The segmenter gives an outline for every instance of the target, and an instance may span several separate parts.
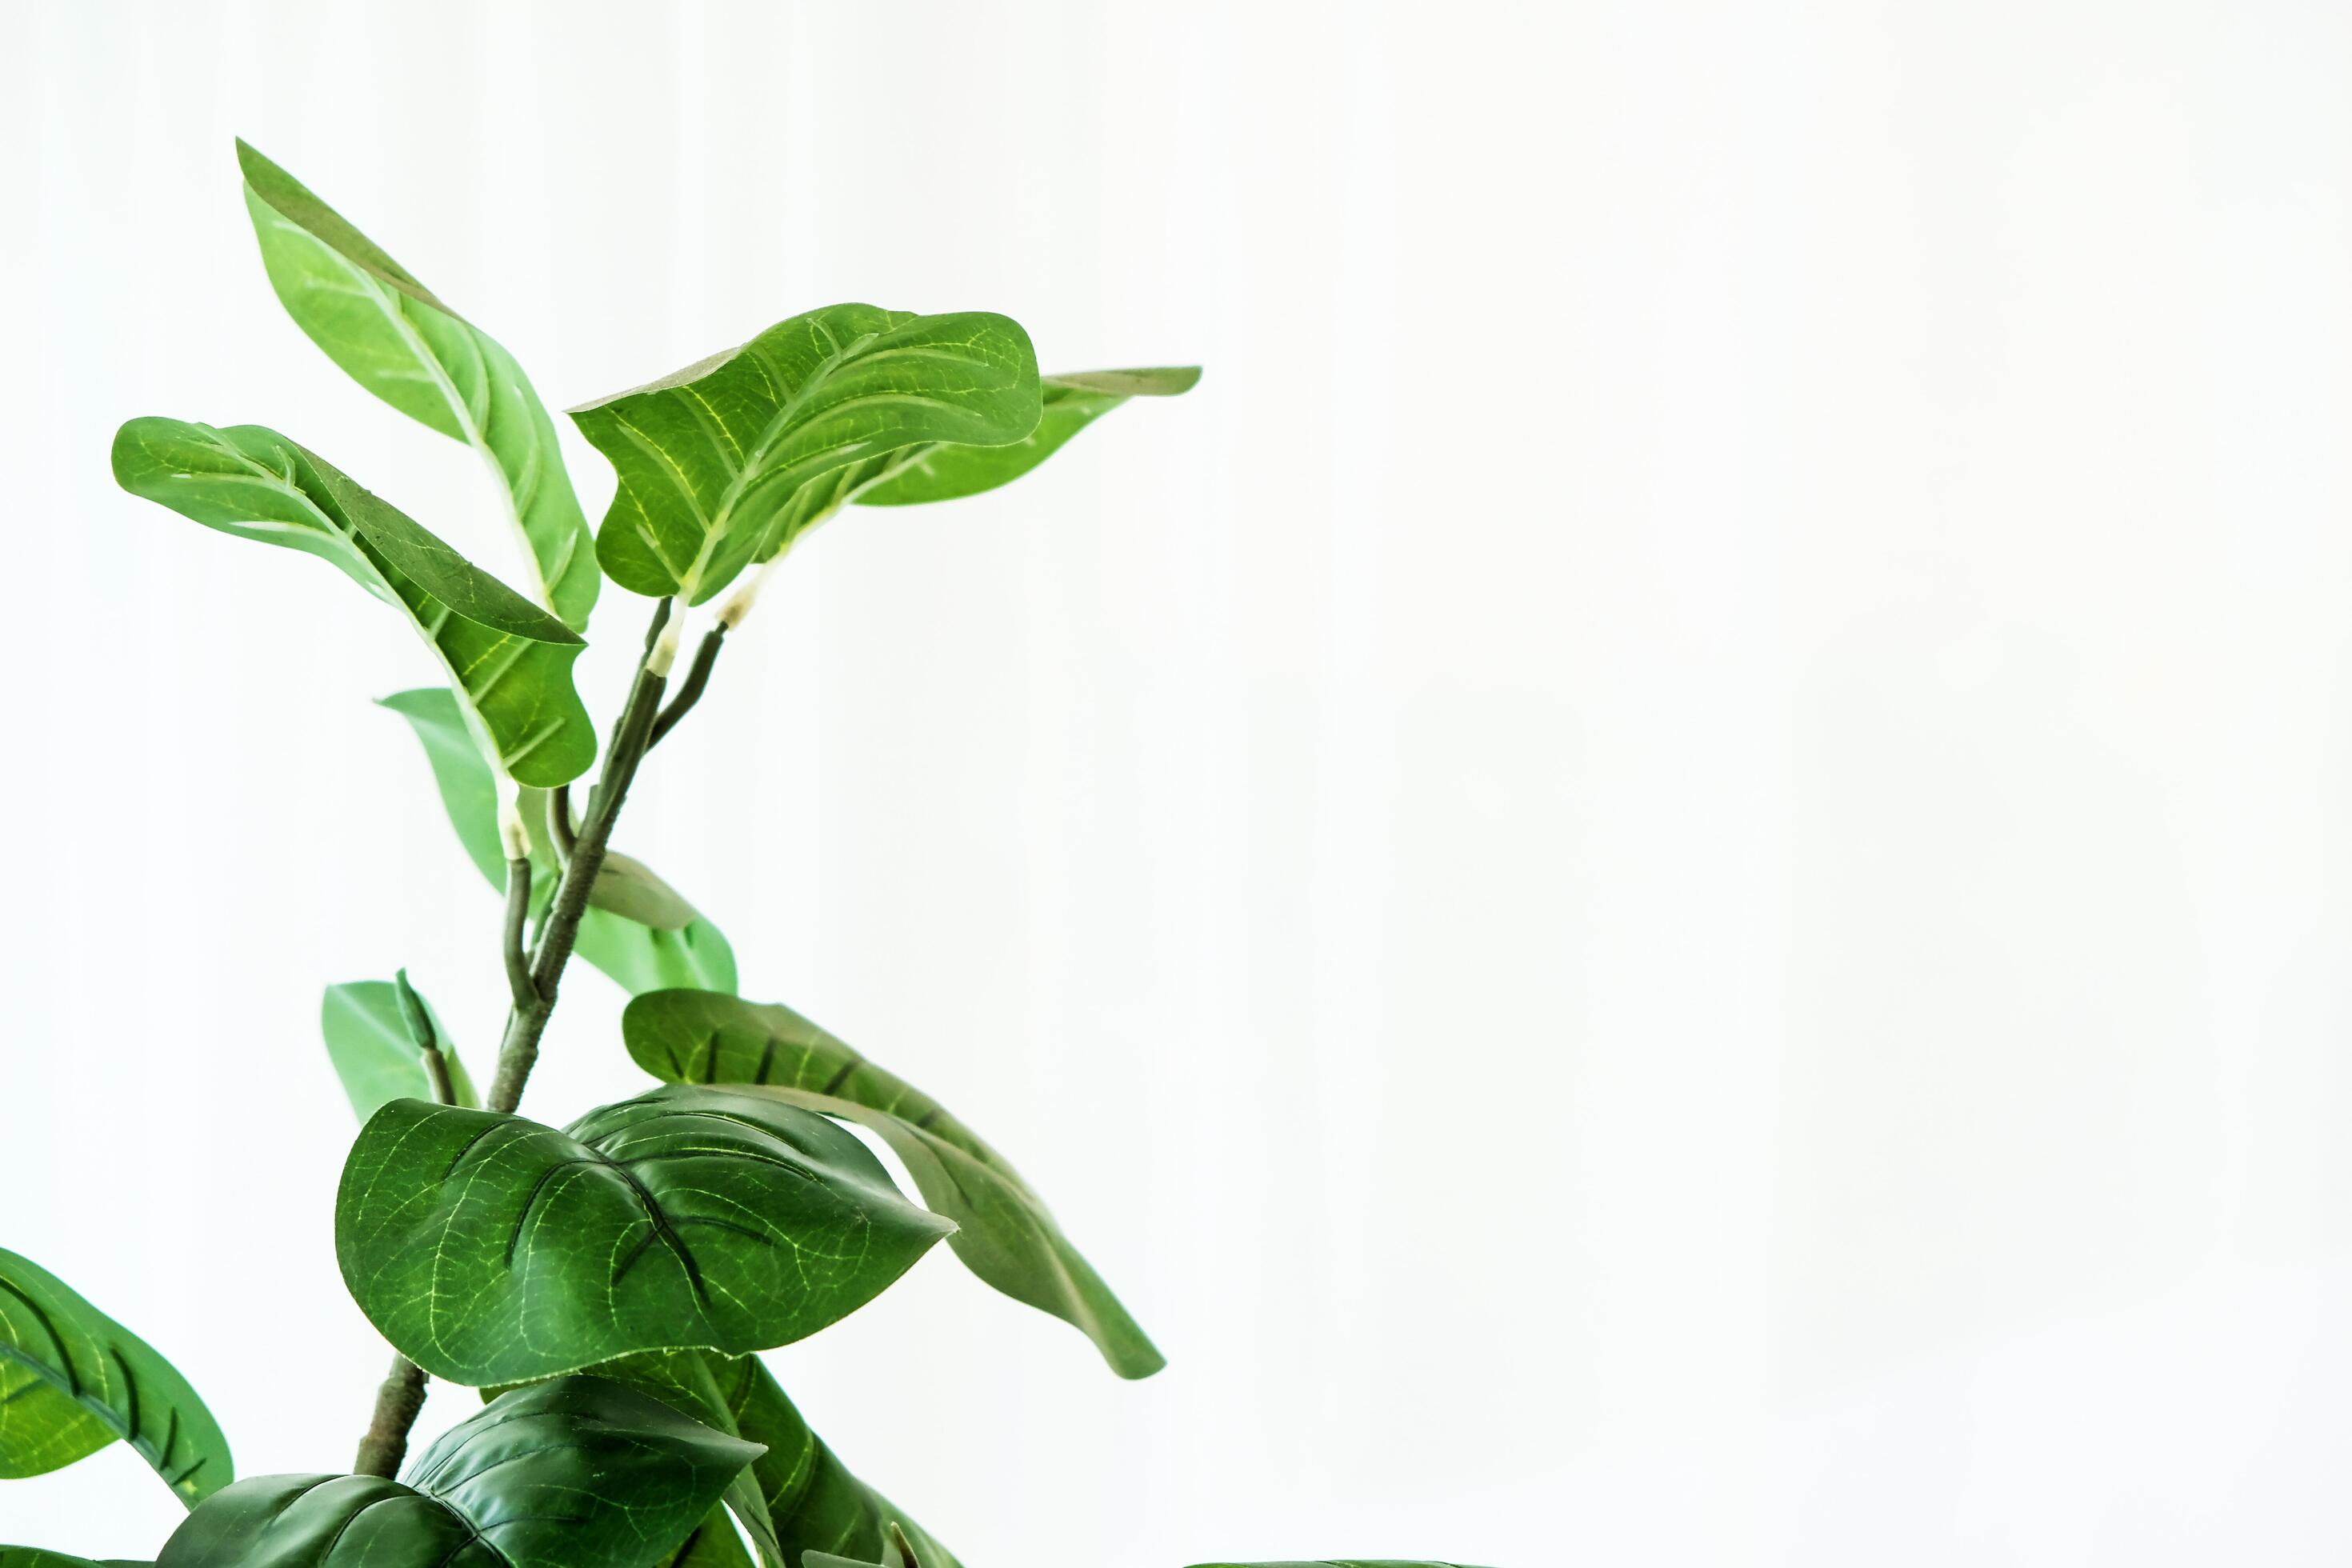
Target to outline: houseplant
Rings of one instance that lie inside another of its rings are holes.
[[[728,637],[798,539],[846,507],[941,502],[1010,482],[1123,402],[1189,391],[1195,369],[1155,368],[1041,377],[1024,329],[991,312],[924,315],[840,304],[790,318],[737,348],[571,413],[616,473],[616,498],[593,535],[564,470],[552,420],[513,358],[284,171],[240,142],[246,199],[271,283],[298,325],[365,389],[484,456],[517,540],[524,592],[486,572],[316,453],[272,429],[134,418],[116,437],[112,469],[123,488],[219,531],[322,556],[407,620],[439,662],[440,682],[383,700],[416,733],[459,843],[505,901],[499,955],[510,1002],[498,1058],[478,1080],[406,975],[329,987],[321,1007],[324,1041],[361,1123],[335,1198],[337,1264],[359,1307],[396,1351],[348,1472],[236,1479],[228,1443],[197,1394],[162,1355],[31,1260],[0,1250],[0,1478],[45,1473],[118,1439],[130,1443],[191,1510],[157,1553],[163,1568],[830,1568],[854,1563],[959,1568],[950,1550],[847,1468],[810,1429],[758,1356],[855,1311],[941,1240],[983,1281],[1079,1329],[1121,1377],[1159,1371],[1159,1351],[1007,1161],[941,1106],[789,1007],[740,997],[726,938],[650,868],[610,847],[634,778],[707,690]],[[557,1126],[518,1109],[575,955],[630,990],[622,1042],[656,1087]],[[572,678],[604,581],[654,602],[632,681],[601,741]],[[430,1378],[480,1391],[481,1407],[412,1459],[406,1449]],[[81,1560],[30,1547],[0,1547],[0,1568],[70,1568]],[[850,1126],[892,1150],[917,1191],[910,1199]]]

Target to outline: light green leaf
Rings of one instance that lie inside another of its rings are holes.
[[[436,654],[504,771],[522,784],[548,786],[568,782],[593,762],[594,730],[572,684],[572,667],[583,647],[574,633],[457,556],[449,547],[299,446],[261,426],[213,427],[166,419],[131,420],[118,434],[113,451],[114,475],[124,489],[227,533],[306,551],[331,561],[378,597],[402,609]]]
[[[165,1544],[156,1568],[649,1568],[668,1554],[760,1450],[615,1382],[571,1376],[508,1393],[445,1435],[416,1461],[406,1482],[361,1476],[268,1476],[238,1483],[198,1508]]]
[[[430,1083],[423,1058],[401,1015],[392,982],[362,981],[327,986],[322,998],[321,1028],[331,1060],[362,1123],[389,1100],[401,1098],[431,1099]],[[436,1013],[426,1004],[458,1104],[469,1108],[479,1104],[478,1093]]]
[[[248,205],[271,284],[298,326],[363,387],[423,424],[476,447],[499,479],[507,511],[530,570],[534,595],[572,629],[584,629],[601,585],[587,525],[565,471],[551,419],[520,368],[504,348],[465,321],[293,177],[240,140],[237,149]]]
[[[693,917],[681,928],[660,931],[595,905],[642,898],[643,889],[623,889],[601,874],[579,929],[575,952],[633,993],[681,985],[730,991],[737,984],[733,953],[722,933],[673,890],[674,907],[640,906],[667,920],[682,910]],[[408,720],[425,748],[450,822],[462,845],[494,889],[503,892],[507,869],[498,822],[498,794],[495,779],[467,731],[453,695],[442,689],[427,689],[396,694],[382,702]],[[521,795],[524,819],[533,837],[534,902],[542,910],[556,887],[555,863],[545,844],[544,795],[528,790]],[[621,863],[654,877],[641,863],[621,857]]]
[[[928,1205],[959,1226],[950,1244],[972,1272],[1002,1292],[1066,1321],[1087,1334],[1115,1371],[1129,1379],[1149,1376],[1165,1365],[1164,1357],[1061,1231],[1050,1213],[1007,1163],[934,1100],[865,1058],[839,1039],[788,1008],[707,992],[676,990],[641,994],[624,1011],[622,1031],[632,1056],[648,1073],[670,1082],[738,1085],[873,1128],[905,1163]]]
[[[619,488],[596,538],[604,573],[633,592],[699,603],[719,591],[750,562],[775,554],[808,519],[793,502],[803,487],[901,448],[943,440],[990,445],[1019,441],[1037,426],[1041,405],[1034,353],[1026,333],[1008,317],[981,312],[926,316],[845,303],[791,318],[742,345],[641,387],[572,411],[582,431],[614,464]]]
[[[636,1351],[685,1345],[742,1352],[790,1342],[839,1320],[888,1286],[952,1226],[905,1200],[866,1147],[820,1116],[740,1091],[671,1086],[591,1113],[561,1131],[517,1117],[396,1100],[362,1128],[346,1164],[336,1205],[337,1261],[360,1308],[394,1346],[432,1374],[476,1386],[516,1382],[587,1367]]]
[[[700,916],[679,931],[656,931],[607,911],[592,908],[583,913],[578,931],[574,952],[632,994],[681,986],[730,992],[738,983],[735,960],[729,942],[715,925]]]
[[[911,454],[909,462],[854,495],[859,504],[883,506],[915,504],[961,498],[1002,486],[1036,468],[1095,420],[1135,396],[1173,396],[1188,391],[1200,380],[1199,366],[1081,373],[1045,378],[1042,384],[1042,415],[1036,428],[1024,440],[995,447],[940,443]]]
[[[226,1438],[200,1398],[164,1358],[53,1276],[14,1252],[0,1249],[0,1479],[28,1477],[60,1468],[121,1437],[146,1460],[184,1502],[191,1505],[232,1481],[235,1468]]]
[[[408,721],[424,748],[447,816],[463,848],[495,890],[503,892],[507,869],[503,841],[499,822],[499,795],[496,774],[485,761],[452,691],[436,687],[402,691],[382,700],[379,705],[401,714]]]

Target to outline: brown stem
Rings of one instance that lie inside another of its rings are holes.
[[[352,1466],[354,1474],[395,1479],[406,1452],[408,1435],[425,1402],[426,1374],[407,1358],[395,1356],[391,1371],[380,1387],[369,1428],[360,1443]]]

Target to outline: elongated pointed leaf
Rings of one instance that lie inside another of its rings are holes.
[[[508,1393],[439,1438],[416,1462],[405,1482],[360,1476],[269,1476],[241,1482],[197,1509],[164,1545],[157,1568],[649,1568],[673,1550],[759,1449],[614,1382],[572,1376]]]
[[[396,1100],[362,1130],[345,1167],[336,1208],[337,1259],[356,1302],[395,1347],[434,1375],[479,1386],[572,1371],[636,1351],[686,1345],[742,1352],[795,1341],[848,1314],[891,1283],[952,1226],[902,1198],[871,1152],[822,1117],[738,1091],[673,1086],[591,1113],[561,1131],[519,1118]]]
[[[232,1481],[235,1468],[226,1440],[200,1398],[165,1358],[47,1272],[15,1253],[0,1248],[0,1478],[21,1478],[54,1471],[121,1437],[152,1466],[184,1503],[193,1504]]]
[[[509,352],[452,310],[372,242],[287,173],[240,140],[237,149],[247,204],[270,282],[293,320],[333,361],[373,394],[436,430],[475,447],[499,479],[506,510],[530,568],[534,595],[574,630],[584,629],[601,585],[590,533],[563,466],[552,419]]]
[[[791,1103],[869,1126],[905,1163],[928,1205],[959,1226],[950,1244],[975,1275],[1009,1296],[1065,1320],[1088,1335],[1115,1371],[1129,1379],[1149,1376],[1165,1365],[1164,1357],[1061,1231],[1045,1206],[1001,1157],[935,1102],[789,1008],[708,993],[672,991],[640,994],[624,1010],[624,1037],[633,1057],[647,1071],[668,1081],[755,1086]]]
[[[321,1001],[321,1029],[330,1058],[358,1118],[363,1124],[380,1107],[396,1098],[431,1099],[430,1082],[424,1058],[402,1016],[392,982],[359,981],[327,987]],[[478,1106],[478,1095],[443,1024],[427,1001],[427,1007],[459,1106]]]
[[[572,684],[572,667],[583,646],[569,628],[461,559],[448,546],[298,445],[260,426],[214,427],[151,417],[126,423],[113,446],[114,472],[123,488],[226,533],[299,549],[329,560],[388,604],[398,606],[439,658],[451,684],[506,772],[522,784],[552,786],[576,777],[595,757],[595,731]]]
[[[596,537],[604,573],[632,591],[701,602],[720,590],[747,564],[789,544],[797,491],[835,472],[905,447],[941,440],[988,445],[1019,441],[1035,428],[1042,407],[1034,353],[1026,333],[1007,317],[982,312],[924,316],[845,303],[791,318],[742,345],[639,388],[571,411],[581,430],[615,466],[619,489]]]
[[[909,505],[961,498],[1002,486],[1036,468],[1095,420],[1135,396],[1173,396],[1191,390],[1200,378],[1199,366],[1081,373],[1045,378],[1042,384],[1042,415],[1036,428],[1023,441],[994,447],[942,444],[928,447],[891,474],[860,491],[853,498],[860,504],[880,506]]]
[[[813,1432],[759,1357],[692,1350],[669,1350],[630,1356],[593,1369],[665,1401],[700,1421],[764,1446],[766,1450],[750,1468],[759,1519],[785,1563],[800,1563],[810,1552],[880,1552],[892,1524],[904,1529],[929,1568],[961,1568],[956,1558],[886,1498],[858,1479]],[[764,1538],[749,1515],[738,1510],[756,1544]]]
[[[600,877],[580,928],[575,952],[633,993],[678,986],[732,991],[738,980],[731,949],[718,928],[698,913],[677,930],[659,930],[596,905],[634,897],[639,889],[621,889]],[[504,891],[506,866],[498,822],[498,789],[494,776],[467,729],[454,696],[444,689],[426,689],[397,694],[382,701],[410,721],[425,750],[451,824],[466,851],[495,890]],[[534,826],[534,899],[542,908],[556,886],[555,864],[544,847],[544,826]],[[525,791],[525,822],[535,824],[543,814],[544,795]],[[680,907],[692,908],[673,892]]]
[[[741,1436],[715,1369],[730,1366],[731,1359],[714,1352],[677,1349],[637,1352],[593,1366],[592,1373],[621,1383],[718,1430]],[[728,1488],[723,1500],[677,1554],[677,1563],[735,1562],[741,1558],[742,1547],[723,1515],[731,1512],[752,1542],[765,1568],[791,1568],[798,1557],[787,1555],[777,1537],[755,1469],[747,1468]]]

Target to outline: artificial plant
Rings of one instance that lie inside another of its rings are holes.
[[[519,547],[520,588],[492,575],[317,453],[270,428],[134,418],[115,437],[112,469],[121,487],[219,531],[320,555],[409,622],[438,665],[435,682],[383,700],[415,730],[461,847],[504,900],[499,951],[509,1009],[485,1088],[406,975],[330,986],[320,1014],[327,1051],[361,1122],[335,1199],[335,1258],[356,1303],[396,1351],[348,1472],[235,1479],[229,1445],[196,1394],[160,1354],[30,1260],[0,1251],[0,1478],[53,1470],[119,1438],[133,1447],[190,1510],[155,1558],[160,1568],[836,1568],[847,1563],[960,1568],[949,1550],[844,1465],[803,1421],[757,1353],[811,1335],[870,1300],[941,1240],[996,1289],[1074,1324],[1124,1378],[1158,1372],[1160,1353],[1012,1165],[949,1110],[787,1006],[740,998],[727,939],[691,902],[611,843],[639,767],[698,702],[762,580],[804,534],[845,508],[947,501],[1015,479],[1121,403],[1191,389],[1192,367],[1040,375],[1024,328],[998,313],[919,314],[845,303],[791,317],[736,348],[570,414],[616,472],[616,495],[593,536],[566,472],[552,419],[512,356],[284,171],[240,142],[244,193],[271,285],[299,327],[369,392],[484,456]],[[629,990],[622,1042],[656,1087],[558,1125],[518,1110],[575,955]],[[654,602],[633,679],[601,742],[572,676],[605,580]],[[406,1448],[430,1377],[479,1391],[483,1405],[410,1461]],[[71,1568],[81,1560],[27,1547],[0,1547],[0,1568]],[[906,1196],[852,1125],[896,1152],[918,1194]],[[681,674],[681,626],[706,626]]]

